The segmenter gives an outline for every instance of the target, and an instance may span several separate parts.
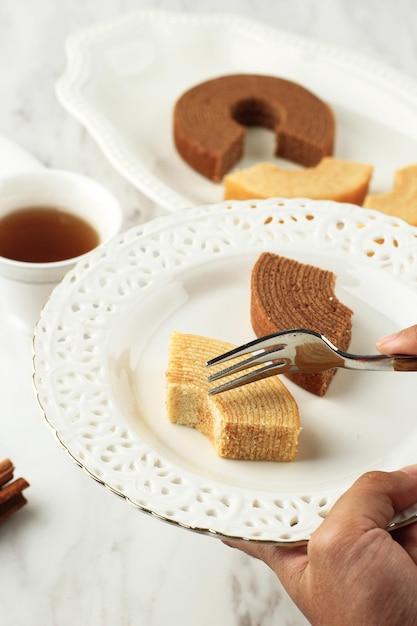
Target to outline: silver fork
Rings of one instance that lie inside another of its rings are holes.
[[[207,378],[208,382],[213,382],[226,376],[233,375],[248,368],[261,364],[266,364],[243,375],[228,381],[209,390],[210,395],[220,393],[276,374],[295,373],[316,373],[335,368],[342,368],[354,370],[393,371],[417,371],[417,356],[391,355],[362,355],[350,354],[340,350],[335,346],[324,336],[314,331],[306,329],[291,329],[268,335],[252,341],[207,361],[206,365],[210,367],[249,353],[255,353],[250,357],[217,372]]]

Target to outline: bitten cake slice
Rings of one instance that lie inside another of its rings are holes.
[[[302,328],[311,329],[324,335],[341,350],[347,350],[351,341],[352,310],[339,301],[334,292],[336,277],[333,272],[271,253],[262,253],[252,270],[251,283],[251,321],[255,334],[259,337],[287,329]],[[324,396],[336,371],[332,369],[321,373],[313,374],[287,374],[288,378],[305,389],[319,396]]]
[[[259,163],[251,167],[232,173],[224,177],[224,198],[239,200],[258,198],[283,197],[287,198],[300,197],[321,200],[325,199],[361,205],[367,193],[373,169],[371,165],[330,157],[324,157],[317,166],[299,170],[292,170],[285,168],[281,168],[271,163]]]
[[[219,456],[231,459],[275,461],[291,461],[297,456],[300,422],[297,404],[285,385],[276,377],[269,378],[213,396],[208,396],[209,384],[206,379],[208,374],[205,362],[217,355],[233,348],[231,344],[201,336],[174,332],[170,340],[168,366],[166,374],[166,405],[169,418],[171,422],[195,428],[208,437]]]

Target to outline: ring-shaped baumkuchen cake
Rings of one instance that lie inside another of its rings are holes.
[[[184,93],[176,103],[174,111],[174,140],[178,152],[191,167],[214,182],[220,182],[222,178],[243,156],[246,126],[260,126],[274,130],[276,137],[276,155],[307,167],[315,165],[324,157],[332,154],[335,134],[335,121],[331,108],[310,91],[295,82],[272,76],[248,74],[225,75],[199,84]]]
[[[272,253],[267,252],[261,254],[253,268],[251,278],[251,323],[257,338],[287,329],[306,328],[323,334],[335,345],[346,352],[350,343],[353,311],[341,302],[334,293],[336,277],[333,272]],[[332,370],[311,374],[285,374],[290,380],[307,390],[322,397],[326,392],[336,370]]]

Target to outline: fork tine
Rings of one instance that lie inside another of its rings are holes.
[[[250,353],[256,353],[251,356],[209,376],[206,381],[211,382],[239,372],[250,367],[267,362],[268,364],[232,380],[227,381],[208,391],[210,396],[231,389],[277,374],[282,374],[293,370],[291,350],[296,346],[301,334],[317,337],[321,337],[317,332],[302,328],[285,330],[258,338],[211,359],[206,362],[207,368]]]
[[[285,373],[288,368],[288,363],[284,360],[279,363],[274,362],[231,380],[221,384],[218,386],[209,390],[207,395],[213,395],[239,387],[277,374]]]
[[[288,335],[301,332],[301,328],[296,330],[287,330],[272,334],[253,340],[249,342],[211,359],[206,362],[206,366],[209,367],[226,361],[245,354],[266,348],[271,347],[278,349],[281,344],[279,340],[280,338],[284,338]],[[286,343],[282,343],[282,347],[284,347]]]
[[[286,347],[283,343],[268,350],[265,350],[259,354],[255,354],[248,358],[225,368],[207,377],[207,381],[212,382],[228,375],[234,374],[253,366],[270,361],[275,360],[275,362],[278,360],[285,362],[285,358],[280,352]]]

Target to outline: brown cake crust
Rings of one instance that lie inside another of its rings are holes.
[[[339,301],[334,292],[336,278],[333,272],[271,253],[263,253],[254,266],[251,277],[251,320],[254,331],[258,337],[288,329],[307,328],[323,334],[339,348],[346,351],[350,343],[352,310]],[[324,396],[336,371],[336,369],[316,374],[287,374],[288,378],[305,389],[319,396]]]
[[[174,110],[174,142],[179,153],[192,168],[215,182],[219,182],[222,178],[243,155],[246,126],[262,126],[273,130],[276,135],[276,155],[305,166],[314,166],[325,156],[332,155],[335,132],[335,121],[331,108],[311,92],[297,83],[277,77],[252,74],[236,74],[223,76],[198,84],[184,93],[177,101]]]

